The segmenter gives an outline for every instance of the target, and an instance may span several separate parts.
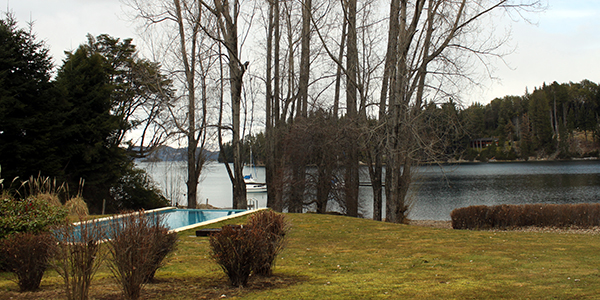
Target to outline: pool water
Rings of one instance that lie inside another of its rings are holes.
[[[185,209],[171,209],[155,212],[164,216],[163,222],[169,229],[174,230],[196,224],[219,218],[229,216],[246,210],[235,210],[231,209],[213,210]]]

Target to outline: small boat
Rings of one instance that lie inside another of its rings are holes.
[[[249,193],[258,193],[267,192],[267,185],[264,183],[259,183],[254,181],[251,177],[247,179],[246,180],[247,176],[245,176],[244,179],[246,183],[246,192]]]
[[[257,173],[256,168],[256,167],[253,162],[252,151],[250,148],[250,166],[252,170],[250,174],[244,176],[244,180],[246,184],[246,192],[249,193],[262,193],[267,192],[267,187],[266,183],[260,183],[255,180],[253,176],[254,173],[255,177]]]

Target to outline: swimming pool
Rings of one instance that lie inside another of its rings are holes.
[[[184,209],[172,208],[156,211],[149,211],[148,213],[162,214],[165,225],[171,230],[176,231],[181,231],[202,225],[200,223],[216,220],[216,222],[233,217],[241,216],[243,212],[253,212],[251,211],[236,209],[213,209],[209,210],[197,209]]]
[[[230,209],[182,209],[171,207],[145,211],[146,215],[155,214],[159,214],[163,218],[163,222],[167,227],[171,231],[177,232],[213,223],[219,222],[224,220],[241,216],[258,211],[256,210]],[[111,223],[119,219],[123,214],[94,220],[97,221],[106,235],[105,237],[110,238],[111,227]],[[76,235],[78,236],[80,231],[81,223],[74,223]]]

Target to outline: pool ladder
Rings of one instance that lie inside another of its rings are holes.
[[[257,199],[255,198],[251,198],[247,200],[247,210],[254,210],[259,208],[259,203]]]

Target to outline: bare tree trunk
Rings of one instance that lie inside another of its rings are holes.
[[[388,36],[388,41],[380,96],[378,120],[378,127],[382,127],[386,123],[387,107],[387,98],[389,91],[390,80],[394,75],[394,67],[396,59],[396,55],[398,46],[399,26],[400,0],[391,0],[390,5],[390,12]],[[373,220],[381,220],[383,209],[382,205],[383,177],[383,155],[385,144],[384,142],[374,144],[374,165],[370,172],[370,176],[374,198],[373,201]],[[386,183],[390,183],[388,176],[392,171],[386,168]],[[386,187],[386,198],[389,199],[389,189]],[[384,139],[384,135],[380,136],[376,133],[378,139]]]
[[[283,212],[283,162],[280,143],[283,124],[282,124],[285,119],[281,117],[281,89],[280,68],[280,46],[281,40],[280,11],[279,0],[274,0],[274,25],[273,23],[275,41],[273,57],[274,61],[274,79],[273,102],[274,106],[273,115],[274,121],[273,119],[274,130],[272,134],[273,167],[271,189],[271,194],[268,196],[271,203],[270,207],[276,211]]]
[[[408,89],[410,71],[408,55],[414,32],[422,10],[424,1],[417,1],[411,24],[407,22],[407,16],[408,4],[407,0],[399,0],[399,22],[398,26],[397,48],[397,55],[394,60],[396,66],[395,75],[390,85],[389,114],[386,125],[386,155],[387,159],[386,168],[386,222],[401,223],[405,221],[405,213],[408,209],[405,203],[405,199],[410,183],[413,160],[411,156],[413,144],[411,137],[412,132],[408,127],[410,123],[409,106],[411,96]]]
[[[310,52],[311,30],[312,6],[312,0],[303,0],[302,13],[301,53],[300,70],[298,92],[298,99],[297,116],[307,117],[308,97],[308,88],[310,69]]]
[[[233,173],[228,169],[229,176],[232,183],[233,195],[233,209],[247,209],[246,187],[243,175],[243,164],[241,148],[242,141],[240,133],[241,129],[240,123],[241,99],[243,76],[248,66],[248,62],[242,64],[239,58],[238,43],[237,18],[239,14],[239,1],[235,0],[230,7],[228,0],[214,0],[214,9],[203,2],[204,7],[211,11],[217,18],[219,31],[222,36],[222,43],[225,47],[227,51],[229,72],[230,96],[231,100],[232,132],[233,164]]]
[[[383,140],[382,130],[380,129],[381,121],[379,121],[375,124],[375,128],[369,128],[367,123],[365,131],[369,131],[370,138],[367,138],[365,144],[367,163],[373,194],[373,220],[382,221],[383,184],[382,179],[383,168],[382,157],[382,138]]]
[[[340,91],[342,72],[341,66],[339,63],[337,66],[334,97],[333,110],[333,114],[334,118],[339,118],[339,107]],[[347,18],[344,18],[342,30],[342,34],[341,39],[339,51],[338,60],[341,64],[343,58],[345,46],[347,22]]]
[[[273,208],[275,197],[274,175],[275,161],[275,137],[273,132],[274,130],[274,98],[272,85],[273,81],[278,81],[278,78],[272,78],[273,64],[273,39],[275,22],[274,17],[275,3],[278,3],[278,0],[269,0],[268,3],[269,7],[267,35],[266,80],[266,119],[265,130],[266,152],[266,162],[265,166],[267,190],[267,207]]]
[[[186,130],[187,142],[188,146],[187,153],[187,164],[188,178],[186,182],[187,188],[187,200],[189,208],[196,208],[197,204],[197,189],[199,176],[203,162],[201,155],[204,153],[198,153],[198,140],[196,136],[198,130],[196,127],[196,102],[195,95],[196,91],[195,80],[196,73],[195,68],[196,38],[199,31],[199,23],[196,24],[192,33],[192,46],[190,58],[191,62],[188,58],[188,54],[186,44],[186,39],[185,28],[181,4],[179,0],[174,0],[180,41],[180,51],[185,71],[188,106],[187,112],[188,116],[188,122]]]
[[[265,132],[266,140],[266,163],[267,207],[280,212],[283,210],[281,192],[282,194],[281,158],[279,157],[280,153],[278,144],[279,138],[278,132],[281,126],[279,117],[280,111],[279,101],[280,91],[280,78],[279,74],[280,62],[279,56],[280,30],[280,25],[279,0],[269,0],[269,12],[267,44],[266,95],[266,128]]]
[[[294,121],[295,125],[298,123],[305,127],[308,110],[308,87],[310,72],[310,53],[312,4],[311,0],[303,0],[302,5],[302,19],[301,42],[300,65],[298,88],[296,99],[295,115],[296,117]],[[298,213],[302,212],[304,203],[304,193],[306,185],[306,160],[302,157],[298,157],[298,153],[295,152],[296,156],[291,159],[291,191],[288,204],[288,211]],[[296,132],[303,135],[302,129],[297,128]],[[292,44],[290,44],[290,54],[293,54]],[[294,132],[293,126],[289,128]],[[291,118],[294,113],[292,108]],[[290,71],[292,65],[290,60]]]
[[[358,55],[357,42],[356,19],[356,0],[347,0],[346,15],[348,27],[347,48],[347,66],[346,70],[347,74],[346,90],[347,110],[346,129],[348,133],[347,138],[349,138],[347,145],[345,185],[346,207],[346,214],[354,217],[358,217],[358,188],[359,184],[358,163],[358,144],[355,142],[357,138],[357,85]]]

